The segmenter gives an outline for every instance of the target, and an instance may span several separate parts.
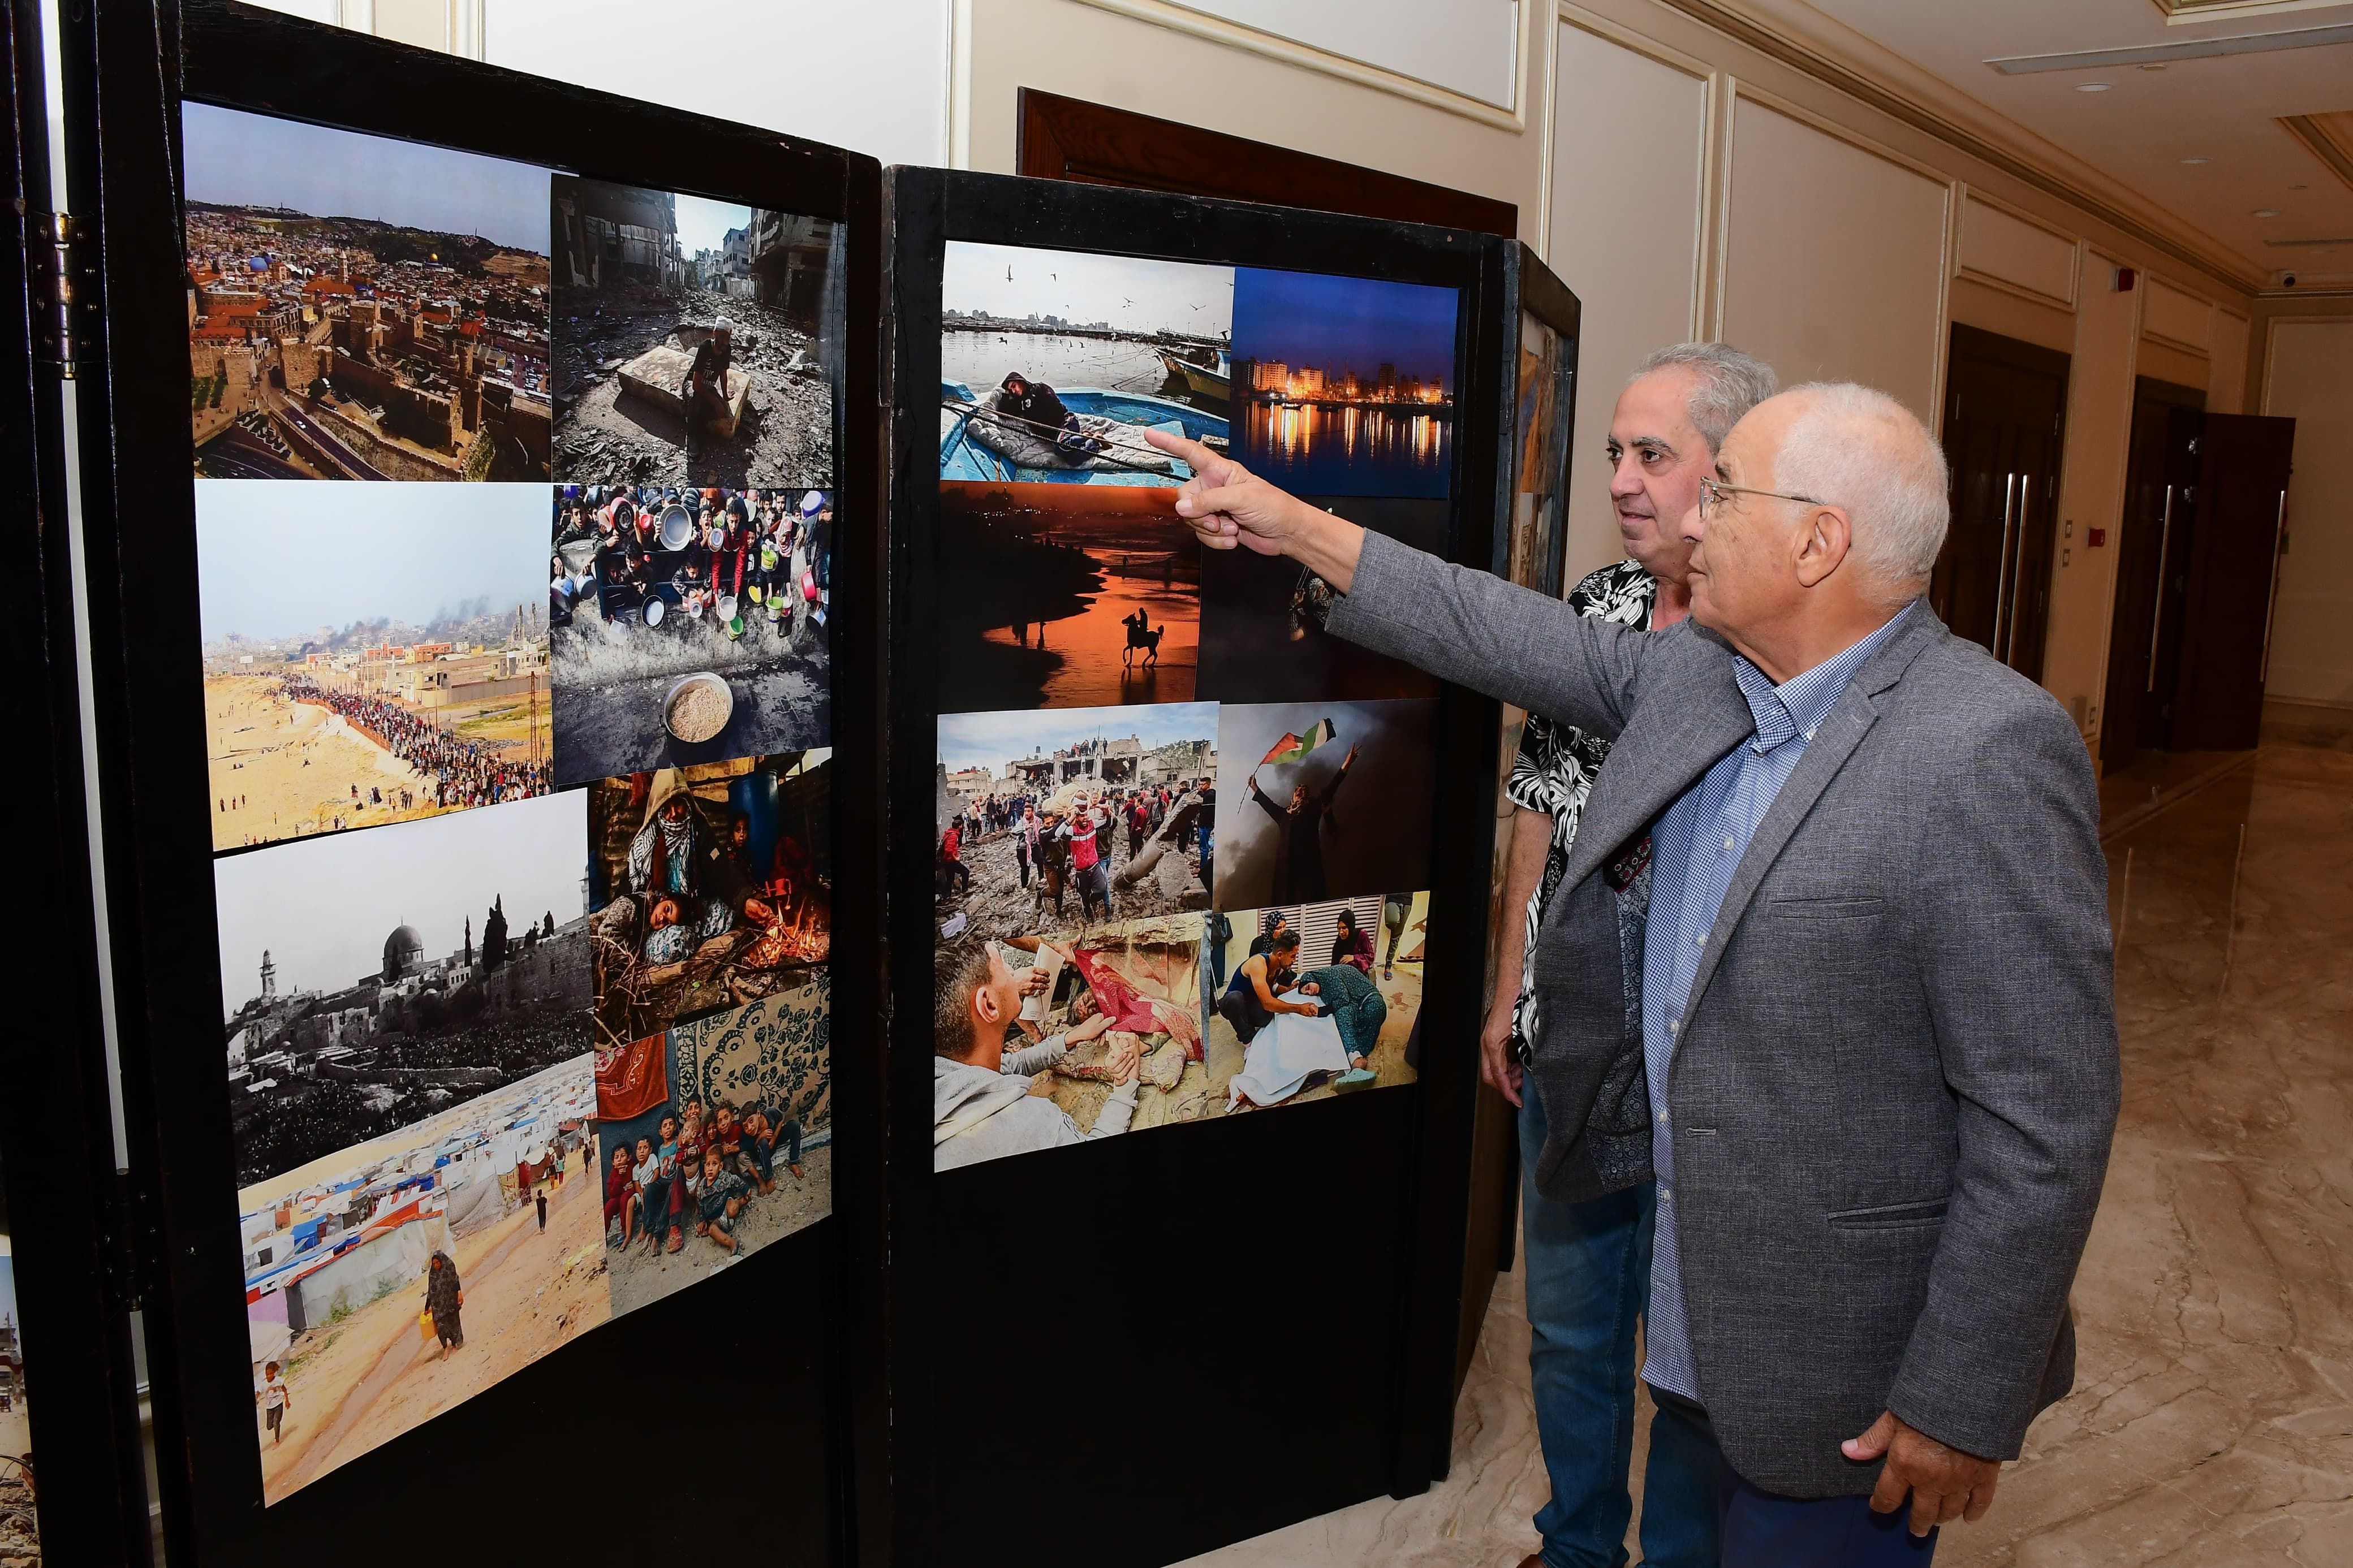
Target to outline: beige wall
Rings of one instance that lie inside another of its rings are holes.
[[[2122,518],[2127,450],[2140,336],[2141,291],[2121,292],[2114,285],[2116,259],[2087,248],[2083,255],[2084,281],[2074,319],[2066,424],[2066,454],[2060,491],[2061,536],[2053,570],[2043,683],[2070,710],[2087,735],[2096,734],[2101,721],[2116,570],[2123,543]],[[2094,528],[2105,531],[2105,543],[2094,547],[2089,534]]]
[[[2268,368],[2260,412],[2295,418],[2295,471],[2287,501],[2288,552],[2282,559],[2269,650],[2266,696],[2353,708],[2353,490],[2344,483],[2341,455],[2353,448],[2353,314],[2338,320],[2279,320],[2271,324]]]

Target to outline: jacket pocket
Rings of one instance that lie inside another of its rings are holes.
[[[1880,897],[1790,897],[1772,899],[1766,906],[1767,913],[1778,917],[1825,921],[1854,920],[1877,918],[1884,910],[1884,900]]]
[[[1896,1228],[1940,1224],[1946,1216],[1948,1207],[1948,1199],[1938,1199],[1831,1212],[1827,1218],[1832,1228],[1852,1229]]]

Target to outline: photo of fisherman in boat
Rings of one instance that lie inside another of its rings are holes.
[[[942,954],[988,940],[1091,930],[1101,923],[1208,908],[1214,868],[1218,713],[1213,704],[944,715],[938,720],[939,769],[935,807],[935,918]]]
[[[637,484],[832,488],[844,310],[845,231],[830,220],[561,174],[551,178],[555,479]]]
[[[592,1059],[586,1052],[492,1092],[453,1102],[429,1117],[243,1189],[237,1194],[259,1456],[266,1503],[272,1503],[495,1384],[610,1318],[605,1249],[598,1245]]]
[[[586,801],[575,793],[221,858],[214,863],[223,994],[234,1001],[224,1023],[237,1179],[246,1185],[311,1163],[589,1049],[589,952],[583,906]]]
[[[830,1212],[830,978],[822,972],[806,984],[596,1054],[598,1170],[613,1309],[617,1315],[667,1296],[824,1217]]]
[[[934,1168],[943,1170],[1222,1114],[1221,1088],[1209,1079],[1201,1029],[1202,915],[1184,913],[1122,922],[1083,933],[1022,937],[944,949],[935,957]]]
[[[1173,489],[1027,484],[943,484],[938,542],[940,582],[950,586],[938,605],[939,707],[953,711],[1183,702],[1194,699],[1201,614],[1202,552],[1191,527],[1175,515]]]
[[[1227,763],[1217,811],[1215,904],[1225,910],[1323,901],[1428,883],[1435,771],[1435,700],[1219,705],[1219,752]]]
[[[477,485],[436,493],[429,506],[398,486],[349,486],[328,492],[256,482],[199,479],[196,485],[198,578],[212,843],[217,852],[542,796],[550,789],[554,729],[546,622],[538,585],[543,486]]]
[[[1191,477],[1190,467],[1149,446],[1141,432],[1159,428],[1223,449],[1229,435],[1229,371],[1235,272],[1231,268],[1067,251],[949,241],[943,279],[941,476],[942,480],[1175,487]]]
[[[1303,1102],[1366,1089],[1413,1082],[1417,1077],[1428,893],[1411,892],[1234,911],[1208,917],[1203,958],[1208,1076],[1223,1089],[1222,1114]]]
[[[831,860],[829,748],[648,773],[598,782],[588,793],[589,890],[597,1049],[611,1049],[656,1035],[676,1022],[728,1009],[807,984],[829,959]]]
[[[830,492],[772,488],[742,489],[568,484],[555,489],[552,549],[544,563],[556,728],[553,771],[557,784],[573,784],[659,768],[804,749],[829,739],[829,589],[834,520]]]

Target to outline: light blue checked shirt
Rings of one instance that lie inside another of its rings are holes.
[[[1736,868],[1752,838],[1816,732],[1869,656],[1892,636],[1911,612],[1909,605],[1876,632],[1778,687],[1746,658],[1734,655],[1734,673],[1757,723],[1754,736],[1721,759],[1668,810],[1653,835],[1651,886],[1645,941],[1642,998],[1643,1047],[1651,1107],[1657,1202],[1643,1377],[1653,1387],[1701,1404],[1682,1290],[1673,1190],[1674,1172],[1668,1096],[1670,1063],[1705,945]]]

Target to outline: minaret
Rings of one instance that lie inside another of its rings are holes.
[[[267,1001],[273,999],[277,994],[276,967],[269,951],[265,949],[259,970],[262,1000]]]

